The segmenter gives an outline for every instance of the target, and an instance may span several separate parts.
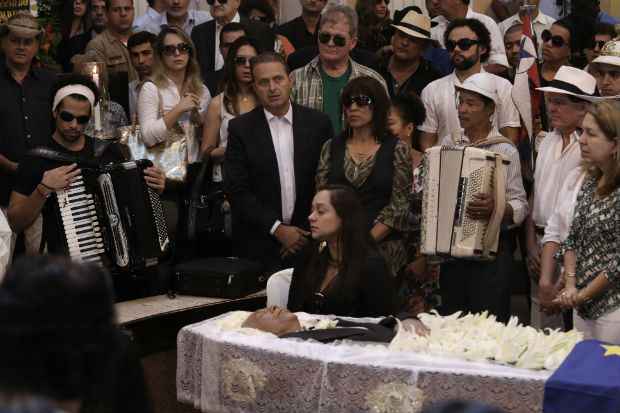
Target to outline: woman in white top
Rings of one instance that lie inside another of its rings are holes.
[[[150,147],[165,141],[168,137],[169,131],[180,128],[187,132],[189,127],[200,127],[203,123],[203,117],[211,98],[209,91],[202,81],[196,55],[195,47],[188,35],[182,30],[175,26],[165,26],[156,39],[153,71],[152,75],[139,92],[138,113],[144,144]],[[188,141],[189,162],[195,161],[198,154],[198,136],[194,139]]]
[[[206,118],[206,126],[203,133],[201,149],[203,159],[210,158],[214,165],[213,170],[213,182],[223,182],[221,162],[223,162],[227,143],[228,125],[230,120],[255,108],[258,103],[252,87],[253,79],[250,60],[258,54],[258,48],[252,40],[246,37],[241,37],[231,44],[224,66],[224,75],[220,88],[222,92],[213,99],[208,108]]]

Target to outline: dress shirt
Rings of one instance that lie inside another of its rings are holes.
[[[491,47],[489,59],[486,63],[493,64],[498,64],[505,67],[509,67],[502,35],[496,22],[491,17],[475,12],[470,7],[465,17],[479,20],[486,26],[490,33],[491,37]],[[431,39],[438,41],[445,49],[444,38],[443,40],[444,34],[450,22],[443,16],[436,16],[433,20],[437,25],[431,29]]]
[[[536,163],[536,167],[534,175],[534,197],[532,209],[532,218],[536,226],[545,227],[554,209],[560,188],[570,171],[579,166],[581,159],[581,154],[577,133],[570,134],[570,143],[562,150],[563,142],[561,134],[555,130],[546,134],[539,148]]]
[[[437,134],[438,140],[462,129],[458,117],[455,85],[462,84],[454,71],[449,75],[432,82],[422,90],[421,98],[424,103],[426,111],[426,120],[418,129],[425,132]],[[496,81],[500,102],[497,106],[494,116],[493,124],[499,129],[506,127],[521,127],[519,114],[512,100],[512,86],[509,81],[498,76],[492,75]]]
[[[166,140],[169,133],[163,118],[160,113],[160,96],[162,101],[161,106],[164,114],[172,110],[179,102],[181,97],[175,84],[169,80],[167,87],[162,87],[158,88],[153,82],[147,82],[143,85],[138,97],[138,117],[141,128],[143,141],[148,146],[153,146]],[[207,87],[203,85],[199,112],[202,114],[206,112],[211,96]],[[189,113],[185,112],[179,119],[178,124],[189,123]]]
[[[282,210],[282,221],[286,224],[290,223],[294,210],[296,198],[294,159],[293,112],[291,104],[287,113],[281,117],[275,116],[271,112],[264,110],[267,122],[269,126],[277,161],[280,183],[281,200]],[[276,221],[270,231],[273,234],[281,222]]]
[[[543,31],[549,29],[555,21],[555,19],[539,11],[538,15],[535,18],[532,23],[533,28],[536,35],[539,57],[541,57],[542,49],[542,44],[543,44],[541,35]],[[499,27],[502,37],[503,38],[507,30],[514,25],[518,24],[522,24],[522,20],[517,12],[516,14],[506,19],[499,23]]]
[[[506,143],[497,143],[486,146],[479,147],[502,155],[510,162],[506,169],[506,202],[513,208],[513,225],[520,225],[524,220],[528,213],[528,206],[527,197],[523,185],[521,170],[521,164],[518,151],[514,145]],[[452,136],[447,136],[442,139],[442,145],[463,146],[467,146],[470,142],[467,136],[463,135],[460,142],[455,143]],[[502,135],[496,129],[492,129],[488,136],[489,139]]]
[[[153,8],[149,6],[144,14],[135,18],[134,20],[133,27],[133,32],[144,31],[150,31],[147,27],[159,27],[161,24],[162,14],[158,12]]]
[[[555,206],[547,223],[543,237],[541,241],[542,246],[547,242],[554,242],[560,244],[567,238],[574,215],[574,209],[577,197],[586,174],[581,167],[577,167],[572,170],[564,180],[560,190],[556,198]]]
[[[222,69],[224,65],[224,58],[220,50],[220,34],[222,29],[224,25],[222,25],[216,20],[215,27],[216,25],[215,40],[215,45],[214,43],[215,52],[214,56],[215,56],[214,70],[216,71]],[[240,22],[240,16],[238,12],[234,17],[231,22],[238,23]]]
[[[212,16],[209,12],[196,10],[190,9],[192,10],[188,10],[188,14],[186,19],[182,27],[183,31],[190,37],[194,27],[205,22],[212,20]],[[161,30],[161,26],[170,24],[168,22],[167,13],[163,13],[161,20],[160,25],[153,27],[148,28],[147,30],[155,34],[159,34]]]

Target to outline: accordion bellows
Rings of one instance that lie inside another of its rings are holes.
[[[425,255],[477,259],[493,259],[497,252],[499,239],[499,233],[505,209],[505,188],[506,174],[504,158],[500,154],[474,147],[439,146],[427,149],[425,159],[425,171],[422,207],[421,252]],[[467,204],[473,200],[474,194],[489,193],[494,196],[495,208],[489,220],[474,220],[466,212]]]

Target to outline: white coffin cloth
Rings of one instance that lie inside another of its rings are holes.
[[[382,344],[345,341],[329,344],[291,339],[282,339],[270,334],[249,335],[242,332],[222,330],[215,322],[231,314],[227,314],[185,327],[179,333],[177,340],[177,399],[205,412],[417,412],[439,400],[462,399],[483,401],[512,412],[541,412],[545,382],[552,372],[527,370],[489,363],[464,361],[421,354],[389,351]],[[302,313],[296,313],[301,320],[318,317]],[[358,319],[368,321],[378,319]]]

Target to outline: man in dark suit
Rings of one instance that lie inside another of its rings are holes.
[[[247,36],[251,37],[255,40],[262,51],[274,50],[275,35],[268,26],[259,22],[250,21],[246,18],[239,15],[238,11],[240,4],[240,0],[227,0],[225,3],[218,0],[207,0],[210,6],[210,10],[213,20],[200,24],[193,29],[191,36],[197,51],[197,57],[203,74],[219,70],[224,66],[224,59],[219,48],[220,38],[220,33],[224,25],[233,22],[242,23],[245,27]]]
[[[253,59],[252,64],[255,91],[261,105],[255,109],[230,121],[227,150],[224,165],[225,177],[225,187],[230,197],[234,219],[233,228],[233,237],[240,256],[261,261],[266,271],[274,271],[292,263],[292,258],[307,242],[308,217],[315,190],[315,174],[323,143],[334,135],[329,118],[321,112],[293,104],[290,100],[291,82],[286,64],[281,56],[272,52],[266,52]]]

